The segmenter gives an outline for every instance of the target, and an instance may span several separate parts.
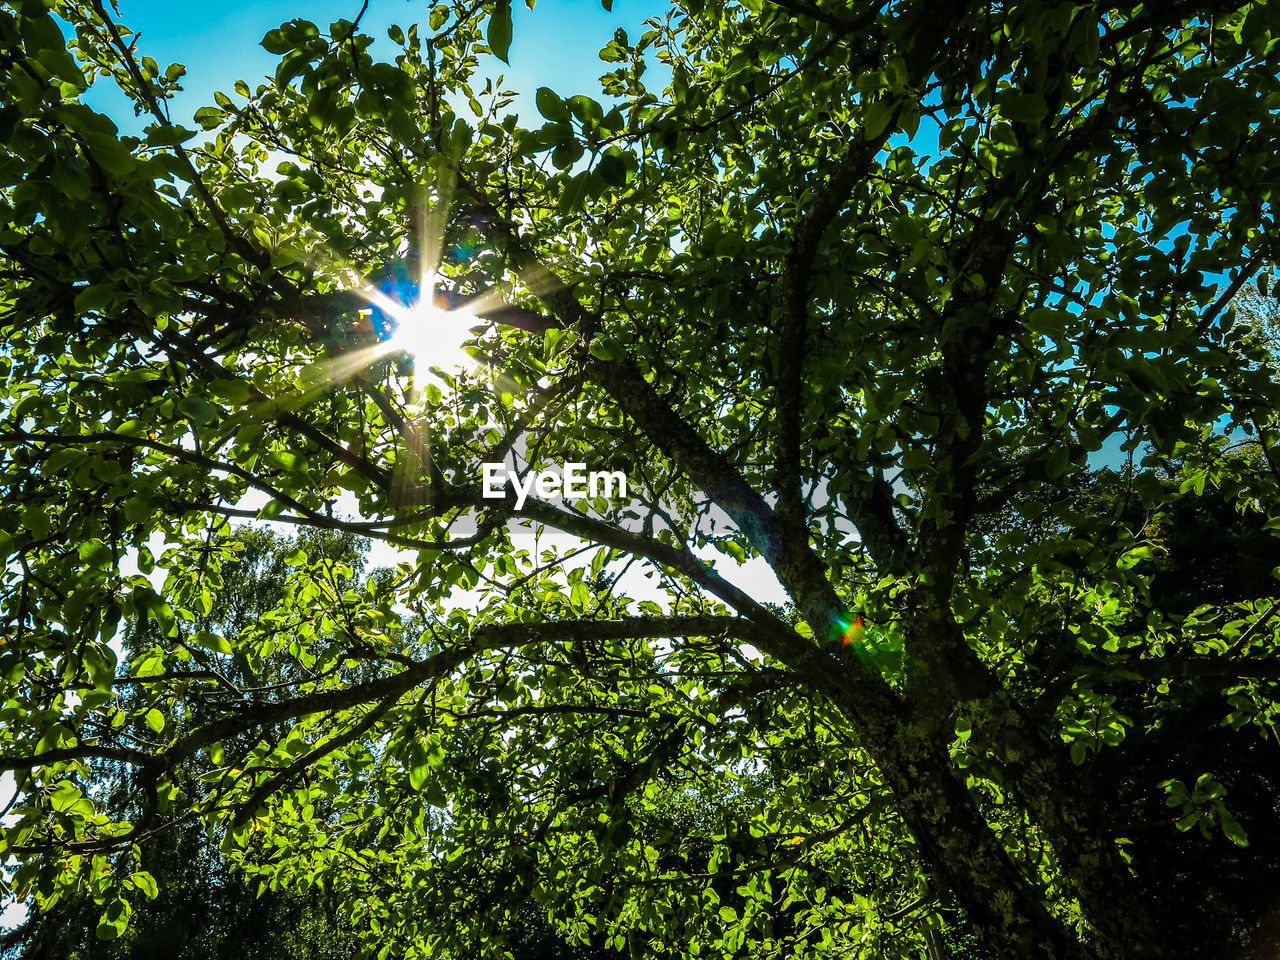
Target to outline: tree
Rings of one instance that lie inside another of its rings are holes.
[[[196,817],[277,890],[331,881],[382,956],[453,956],[508,938],[513,917],[533,903],[572,941],[640,953],[932,955],[965,936],[1004,957],[1163,957],[1243,942],[1259,908],[1230,902],[1233,885],[1178,869],[1218,918],[1190,931],[1170,923],[1190,892],[1153,868],[1205,860],[1200,839],[1256,880],[1265,864],[1243,844],[1275,827],[1208,752],[1168,743],[1124,781],[1097,775],[1135,734],[1146,746],[1191,683],[1200,714],[1233,723],[1260,757],[1274,717],[1275,590],[1213,597],[1189,613],[1154,602],[1164,527],[1126,523],[1134,511],[1212,502],[1243,514],[1263,544],[1277,528],[1276,387],[1267,350],[1228,306],[1264,263],[1273,263],[1278,8],[1255,3],[725,3],[683,0],[636,39],[621,31],[604,50],[603,101],[540,89],[532,111],[475,71],[512,46],[509,3],[436,5],[426,25],[392,29],[396,62],[375,62],[357,22],[286,22],[262,41],[281,61],[273,80],[196,111],[204,136],[171,120],[166,103],[183,70],[144,57],[100,1],[4,10],[4,338],[5,723],[0,756],[20,790],[0,851],[18,859],[14,888],[47,904],[76,883],[103,898],[106,935],[126,926],[142,846],[164,822]],[[215,539],[230,520],[254,516],[379,539],[408,553],[396,574],[347,588],[334,561],[299,554],[283,601],[233,637],[202,629],[228,558]],[[486,499],[479,465],[514,458],[525,471],[574,462],[629,474],[627,500]],[[459,320],[472,317],[483,371],[431,373],[389,328]],[[129,138],[79,100],[95,78],[116,83],[151,121],[144,138]],[[653,825],[672,801],[722,791],[742,800],[680,831]],[[1133,460],[1118,501],[1079,492],[1116,447]],[[746,558],[768,564],[790,599],[774,609],[735,582]],[[137,794],[119,801],[83,790],[103,762],[132,767]],[[295,678],[249,695],[218,682],[226,660]],[[111,637],[146,619],[165,639],[120,662]],[[146,688],[152,735],[131,735],[120,685]],[[198,762],[211,765],[208,797],[191,803],[176,784]],[[120,570],[130,551],[168,571],[162,588]],[[397,294],[418,273],[417,309],[361,285],[367,277]],[[538,540],[518,523],[565,532],[583,547]],[[645,86],[647,58],[671,70],[661,94]],[[1238,431],[1256,438],[1259,457],[1230,455]]]
[[[1242,286],[1233,303],[1238,318],[1258,336],[1270,352],[1274,355],[1280,345],[1280,302],[1273,294],[1274,290],[1271,286],[1271,276],[1263,272],[1255,283]]]
[[[176,821],[142,852],[141,863],[152,882],[143,886],[155,895],[136,906],[126,936],[105,941],[96,937],[102,907],[86,894],[65,896],[46,913],[35,912],[0,942],[0,955],[18,960],[147,960],[160,957],[241,960],[253,957],[286,957],[295,960],[351,960],[360,945],[341,924],[332,896],[319,889],[300,897],[255,889],[234,872],[233,864],[211,843],[198,820]],[[237,530],[221,544],[236,551],[236,561],[224,569],[224,584],[209,615],[196,617],[197,627],[234,637],[245,627],[276,608],[285,594],[286,559],[301,549],[350,565],[354,575],[363,569],[366,543],[336,531],[303,531],[296,539],[248,527]],[[129,767],[95,769],[99,778],[88,787],[98,796],[132,796]],[[207,800],[204,780],[209,764],[186,770],[178,785],[184,799]],[[131,685],[121,690],[121,708],[143,718],[151,700],[142,684]],[[229,658],[218,666],[224,682],[250,688],[257,677],[236,659]],[[124,641],[124,652],[130,657],[164,639],[145,629],[133,631]],[[135,719],[136,734],[145,735],[145,719]],[[184,730],[199,723],[188,716]],[[274,675],[273,682],[290,679]]]

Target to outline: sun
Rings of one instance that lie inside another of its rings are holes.
[[[445,311],[434,306],[425,296],[418,303],[396,309],[393,313],[397,326],[387,345],[393,349],[404,350],[422,367],[452,372],[459,368],[468,369],[476,366],[478,362],[461,347],[472,335],[472,329],[480,323],[474,315],[462,310]]]

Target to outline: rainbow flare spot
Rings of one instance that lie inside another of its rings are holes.
[[[840,637],[841,643],[847,646],[856,643],[864,643],[866,634],[864,618],[860,616],[850,618],[836,617],[835,622]]]

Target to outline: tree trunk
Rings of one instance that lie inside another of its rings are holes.
[[[953,771],[946,741],[910,715],[902,701],[881,678],[849,651],[819,647],[793,633],[789,637],[775,636],[769,651],[808,679],[814,692],[831,700],[849,720],[893,793],[896,807],[939,879],[951,888],[978,934],[1008,960],[1089,960],[1098,955],[1087,949],[1067,926],[1048,913],[1044,896],[1013,861],[975,805],[973,797]]]
[[[956,715],[969,719],[978,745],[988,750],[1006,774],[1003,783],[1038,825],[1057,854],[1062,875],[1088,921],[1099,934],[1098,955],[1105,958],[1157,960],[1177,953],[1166,948],[1150,907],[1070,761],[1063,744],[1031,717],[1014,699],[975,654],[952,619],[924,614],[915,625],[916,649],[931,659],[934,669],[920,678],[911,697],[914,716],[926,718],[939,737],[949,737]]]

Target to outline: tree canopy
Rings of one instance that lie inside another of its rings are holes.
[[[0,938],[0,956],[14,960],[149,960],[165,956],[177,960],[351,960],[359,946],[328,892],[319,886],[303,891],[269,891],[237,874],[230,858],[209,842],[199,821],[177,821],[140,851],[140,867],[155,881],[155,897],[131,904],[130,926],[121,937],[98,938],[102,907],[88,890],[78,886],[65,892],[58,902],[30,912],[26,921]],[[296,538],[280,536],[269,530],[244,528],[232,532],[239,562],[229,568],[212,610],[194,621],[200,628],[232,636],[281,602],[289,569],[285,559],[299,548],[348,564],[356,576],[363,572],[365,543],[339,531],[302,531]],[[128,765],[97,764],[87,785],[96,795],[135,795]],[[124,629],[123,650],[127,656],[152,647],[159,638],[153,621],[136,621]],[[204,796],[207,763],[186,765],[176,782],[181,797],[198,800]],[[135,714],[137,730],[145,730],[145,713],[151,699],[144,686],[137,685],[121,690],[120,708]],[[250,685],[262,675],[248,672],[243,658],[224,661],[219,670],[229,682]],[[296,664],[282,659],[272,664],[296,674]],[[199,724],[199,716],[182,717],[187,724]],[[292,678],[286,675],[272,677],[275,683]]]
[[[101,904],[100,936],[118,937],[154,886],[145,851],[188,824],[275,891],[325,887],[377,957],[503,956],[531,913],[581,950],[637,955],[1086,958],[1215,957],[1245,949],[1277,902],[1276,581],[1280,408],[1273,356],[1238,294],[1267,297],[1266,266],[1274,262],[1280,7],[1267,3],[677,1],[636,37],[621,30],[604,49],[601,91],[539,91],[526,103],[493,79],[515,44],[509,0],[421,5],[422,23],[390,29],[394,60],[377,60],[357,21],[284,23],[261,41],[280,63],[266,83],[240,83],[185,121],[168,109],[184,67],[161,64],[101,0],[23,0],[0,9],[0,371],[0,546],[3,550],[0,765],[17,784],[0,835],[15,894],[44,911],[73,893]],[[283,591],[236,623],[209,621],[240,560],[230,523],[253,519],[366,537],[403,551],[397,570],[369,578],[323,550],[294,550]],[[484,497],[482,463],[536,471],[571,462],[627,474],[627,498]],[[148,123],[135,137],[83,102],[90,84],[115,84]],[[480,366],[430,370],[447,330],[462,326]],[[764,566],[788,598],[767,604],[743,575]],[[106,769],[123,770],[125,789],[102,790]]]

